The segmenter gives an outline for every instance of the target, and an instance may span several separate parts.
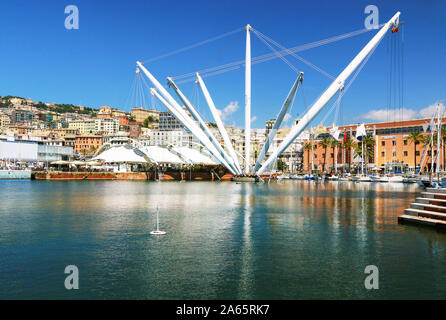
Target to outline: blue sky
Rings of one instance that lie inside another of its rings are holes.
[[[92,107],[106,105],[129,110],[133,103],[128,98],[135,76],[135,60],[145,61],[157,56],[242,27],[248,23],[287,48],[364,28],[364,8],[371,3],[379,7],[380,23],[384,23],[397,11],[401,11],[401,19],[404,23],[404,112],[388,104],[389,84],[389,46],[391,34],[386,36],[343,99],[338,123],[356,123],[363,120],[398,120],[395,115],[418,117],[430,113],[428,107],[438,101],[446,101],[446,40],[445,1],[360,1],[166,1],[76,1],[15,0],[1,2],[0,43],[0,95],[15,95],[29,97],[39,101],[80,104]],[[174,76],[243,59],[245,35],[241,32],[200,47],[147,64],[147,68],[164,84],[166,76]],[[297,74],[279,59],[252,66],[252,111],[254,127],[263,127],[265,120],[275,117]],[[240,69],[204,79],[219,110],[231,105],[225,116],[225,123],[242,126],[244,122],[244,69]],[[373,31],[355,37],[299,53],[303,57],[335,77],[373,36]],[[295,67],[305,72],[304,90],[299,92],[291,112],[292,117],[296,117],[330,84],[329,79],[293,58],[288,57]],[[198,104],[198,109],[208,121],[212,119],[202,96],[196,100],[197,87],[193,82],[180,85],[184,93]],[[79,8],[80,30],[64,29],[65,5],[74,4]],[[271,52],[262,42],[252,35],[252,56]],[[326,111],[313,122],[318,124]],[[162,108],[158,102],[156,108]]]

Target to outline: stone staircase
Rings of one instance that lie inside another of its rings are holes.
[[[422,192],[420,197],[416,198],[415,202],[410,204],[410,208],[404,210],[404,214],[398,217],[398,222],[403,223],[410,223],[430,226],[446,230],[446,188],[442,188],[438,189],[434,188],[426,188],[425,192]]]

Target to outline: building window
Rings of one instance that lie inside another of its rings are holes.
[[[396,141],[392,141],[392,145],[395,146],[396,145]]]
[[[416,151],[415,155],[416,153],[416,156],[419,156],[420,155],[420,151]]]
[[[396,157],[396,151],[393,151],[393,157]]]
[[[331,158],[334,158],[334,154],[332,152],[330,155]]]
[[[385,146],[385,141],[382,141],[381,145],[382,143],[382,146]]]
[[[406,151],[404,151],[404,156],[408,156],[408,152]]]
[[[406,140],[404,140],[404,145],[407,145],[408,141]]]
[[[386,156],[385,155],[385,152],[381,152],[382,157]]]

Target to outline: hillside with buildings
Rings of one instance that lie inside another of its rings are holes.
[[[92,156],[101,146],[108,145],[113,146],[120,145],[149,146],[202,148],[198,140],[169,112],[137,107],[128,112],[107,106],[103,106],[97,109],[68,104],[44,103],[20,97],[10,96],[0,97],[0,141],[33,142],[46,147],[45,152],[40,152],[36,159],[22,157],[16,154],[16,160],[33,161],[31,160],[46,161],[68,160],[77,157]],[[266,122],[266,128],[252,129],[251,160],[254,163],[265,141],[270,128],[275,121],[271,120]],[[301,166],[301,143],[295,143],[283,155],[279,162],[279,168],[284,162],[289,169],[294,171]],[[244,129],[227,126],[235,151],[241,155],[245,154],[244,145]],[[207,123],[210,129],[220,142],[224,143],[215,123]],[[277,146],[290,129],[281,129],[273,142]],[[0,147],[0,158],[14,160],[15,156],[10,154],[4,154]]]

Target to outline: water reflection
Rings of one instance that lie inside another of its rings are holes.
[[[73,298],[59,285],[62,267],[73,262],[82,270],[84,291],[80,290],[74,298],[97,298],[200,299],[206,298],[239,299],[352,298],[437,298],[446,296],[446,235],[427,229],[397,224],[397,217],[415,198],[418,190],[416,185],[337,182],[316,183],[308,181],[288,181],[266,184],[246,184],[199,182],[186,183],[164,182],[66,182],[54,183],[33,181],[21,182],[1,181],[3,206],[0,212],[0,298]],[[364,266],[376,263],[382,272],[384,284],[378,292],[365,292],[362,287]],[[148,233],[154,228],[156,209],[159,205],[161,228],[169,233],[166,237],[151,237]]]

